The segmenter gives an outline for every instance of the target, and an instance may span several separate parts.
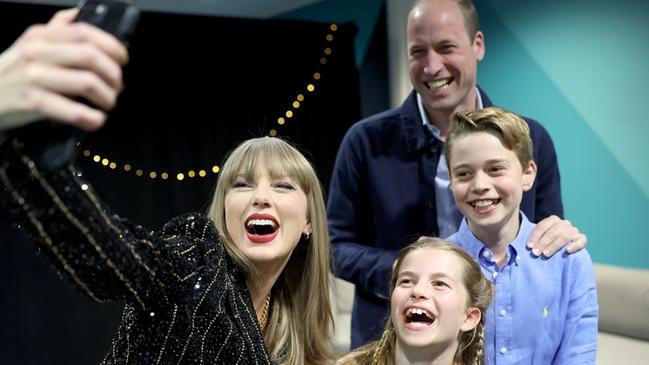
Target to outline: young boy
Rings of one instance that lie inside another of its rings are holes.
[[[564,253],[540,259],[531,254],[525,244],[534,226],[519,209],[523,193],[532,187],[537,171],[536,165],[532,158],[532,145],[528,126],[524,120],[510,112],[494,107],[457,113],[452,117],[445,148],[445,154],[451,178],[451,188],[456,204],[465,217],[457,233],[448,238],[470,253],[478,262],[484,275],[495,284],[495,299],[487,312],[485,338],[486,364],[595,364],[597,328],[597,300],[594,274],[590,257],[586,250],[570,255]]]

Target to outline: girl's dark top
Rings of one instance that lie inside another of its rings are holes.
[[[243,274],[227,254],[213,222],[202,214],[188,214],[173,219],[156,233],[133,224],[113,213],[102,203],[74,165],[53,168],[43,161],[41,147],[29,148],[16,139],[8,139],[0,147],[0,210],[37,242],[61,272],[86,295],[96,302],[123,300],[125,304],[122,321],[102,364],[271,364]]]

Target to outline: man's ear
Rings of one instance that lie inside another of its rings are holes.
[[[528,165],[527,166],[523,171],[523,191],[529,191],[534,183],[537,171],[537,166],[534,161],[529,161]]]
[[[481,311],[476,307],[471,307],[466,311],[465,318],[460,328],[461,332],[467,332],[473,330],[477,326],[480,321],[481,317]]]
[[[481,61],[484,57],[486,49],[485,48],[484,36],[482,32],[478,31],[475,35],[472,44],[473,51],[478,62]]]

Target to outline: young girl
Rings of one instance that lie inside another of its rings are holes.
[[[483,365],[484,312],[492,300],[492,286],[483,276],[477,263],[461,249],[439,238],[423,237],[401,250],[393,266],[391,285],[391,314],[381,339],[355,350],[338,361],[338,365],[390,365],[413,364],[467,365]]]

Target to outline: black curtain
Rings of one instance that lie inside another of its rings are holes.
[[[326,189],[340,139],[348,127],[360,117],[358,74],[354,63],[353,40],[356,30],[352,24],[339,24],[332,30],[331,24],[297,21],[240,19],[145,12],[131,43],[131,61],[124,71],[125,89],[105,128],[87,136],[82,146],[90,155],[79,157],[79,164],[102,198],[119,214],[154,230],[173,216],[188,211],[205,211],[218,175],[212,172],[213,165],[220,166],[227,152],[245,139],[267,135],[273,130],[296,145],[313,163]],[[98,362],[110,344],[110,338],[119,321],[121,304],[99,305],[80,297],[71,286],[59,280],[30,243],[25,243],[5,222],[0,228],[0,364],[81,364]],[[0,49],[5,49],[32,23],[47,21],[58,7],[0,3]],[[299,94],[304,96],[298,107],[293,106]],[[278,117],[285,117],[284,125],[277,124]],[[206,177],[198,177],[199,170],[205,170]],[[315,91],[307,91],[308,84],[314,85]],[[92,161],[95,155],[100,156],[99,163]],[[178,180],[177,173],[183,173],[184,180]],[[198,176],[188,177],[190,169]],[[293,113],[291,119],[286,116],[287,110]],[[124,164],[132,166],[125,172]]]

